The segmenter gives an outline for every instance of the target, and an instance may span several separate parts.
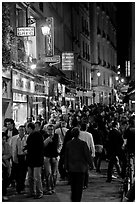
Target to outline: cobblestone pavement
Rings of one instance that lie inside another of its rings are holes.
[[[95,170],[90,171],[89,174],[89,185],[87,189],[83,191],[83,196],[81,201],[84,202],[120,202],[121,200],[120,188],[122,184],[122,180],[118,178],[113,179],[111,183],[107,183],[106,180],[106,174],[107,166],[107,162],[102,162],[101,169],[101,173],[96,173]],[[7,202],[70,202],[70,185],[67,185],[67,182],[63,181],[58,181],[57,184],[55,193],[51,195],[44,195],[41,199],[27,198],[27,194],[24,194],[20,195],[16,194],[15,189],[8,189],[8,193],[9,201]]]

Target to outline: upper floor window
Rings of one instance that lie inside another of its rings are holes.
[[[43,13],[43,2],[42,2],[40,3],[39,4],[39,8]]]

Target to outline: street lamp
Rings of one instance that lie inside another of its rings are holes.
[[[121,80],[122,84],[124,81],[123,77]]]
[[[46,43],[46,53],[45,53],[47,57],[55,55],[54,54],[54,21],[53,17],[47,17],[45,20],[45,21],[42,27],[41,26],[42,33],[45,37]]]
[[[120,75],[120,71],[118,71],[117,74]]]

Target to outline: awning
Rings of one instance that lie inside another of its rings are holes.
[[[37,66],[38,68],[36,70],[37,73],[43,76],[43,75],[54,76],[65,76],[65,74],[59,69],[54,66],[50,66],[45,63],[38,63]]]
[[[70,88],[73,87],[75,87],[75,82],[72,80],[64,76],[57,76],[56,78],[59,83],[66,85]]]
[[[41,62],[37,64],[37,66],[38,68],[34,71],[38,74],[44,76],[44,75],[49,76],[57,77],[54,79],[56,80],[60,83],[65,85],[69,85],[71,87],[75,87],[75,82],[72,80],[66,77],[65,73],[64,73],[59,69],[54,66],[50,66],[46,63]]]
[[[128,100],[135,101],[135,89],[131,91],[132,92],[127,93],[123,100],[124,103],[128,103],[130,101]]]

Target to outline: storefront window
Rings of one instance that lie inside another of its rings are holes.
[[[25,121],[26,123],[27,113],[27,103],[13,103],[13,118],[15,122],[16,128],[20,127],[18,126],[20,125],[24,125]]]

